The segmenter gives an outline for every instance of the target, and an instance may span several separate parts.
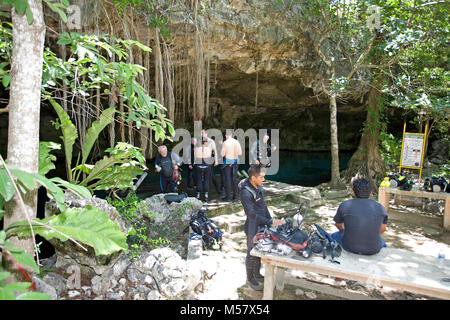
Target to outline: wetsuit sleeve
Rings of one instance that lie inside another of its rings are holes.
[[[240,195],[241,201],[244,208],[244,211],[249,218],[255,219],[257,224],[260,225],[264,224],[269,226],[272,225],[272,218],[269,218],[262,215],[258,213],[255,207],[255,205],[253,197],[248,191],[244,190],[243,190]],[[270,212],[269,215],[270,217]]]
[[[214,157],[215,163],[218,163],[218,157],[216,145],[214,141],[215,140],[209,139],[209,145],[210,145],[212,150],[214,153]]]
[[[161,161],[159,154],[158,154],[155,159],[155,169],[160,168],[161,168],[159,164],[160,164],[160,159]]]

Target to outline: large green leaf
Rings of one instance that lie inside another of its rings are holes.
[[[38,273],[39,272],[39,268],[36,263],[33,257],[23,251],[22,249],[14,247],[11,242],[7,241],[5,241],[4,248],[8,250],[14,260],[22,266],[26,266],[30,267],[33,271]]]
[[[49,153],[53,150],[59,150],[61,149],[61,145],[57,143],[41,141],[40,143],[39,141],[39,171],[38,171],[40,175],[44,176],[51,170],[55,169],[55,165],[52,162],[56,160],[56,156],[55,156]]]
[[[97,182],[90,186],[91,189],[96,190],[109,190],[114,189],[123,190],[129,188],[133,188],[133,181],[136,177],[145,171],[135,163],[125,163],[119,166],[118,165],[114,166],[110,169],[101,173]]]
[[[92,196],[89,190],[86,188],[82,186],[73,184],[66,181],[58,177],[56,177],[49,179],[52,181],[63,186],[63,187],[80,196],[84,198],[91,198]]]
[[[99,178],[99,175],[117,163],[122,163],[122,161],[117,159],[113,156],[109,157],[105,156],[103,159],[98,161],[95,165],[90,172],[90,174],[79,184],[86,186],[90,182],[94,180]]]
[[[77,131],[71,120],[69,116],[59,104],[53,100],[50,100],[50,102],[54,108],[57,113],[60,120],[63,137],[60,138],[63,140],[65,152],[67,168],[69,177],[69,182],[72,182],[72,176],[71,167],[73,147],[75,141],[78,137]]]
[[[94,248],[96,255],[107,255],[122,250],[128,253],[128,246],[126,242],[126,235],[120,231],[118,225],[114,222],[110,220],[108,214],[99,210],[99,209],[88,205],[85,209],[74,208],[68,209],[60,214],[46,218],[42,220],[36,219],[41,222],[52,227],[56,230],[78,241]],[[34,224],[33,228],[34,232],[49,240],[55,238],[67,242],[68,238],[55,231],[43,226]],[[23,221],[13,224],[8,227],[8,236],[15,235],[22,237],[29,236],[30,231]]]
[[[15,189],[13,184],[5,168],[0,168],[0,196],[1,196],[7,201],[11,200],[15,192]]]
[[[0,281],[2,281],[9,277],[10,275],[10,273],[8,272],[0,272]]]
[[[105,109],[100,116],[100,119],[93,122],[92,126],[88,130],[85,138],[85,142],[83,148],[82,164],[85,164],[91,150],[101,131],[108,125],[114,121],[114,115],[115,111],[116,111],[114,107],[110,107],[112,108]]]
[[[14,168],[10,168],[11,172],[26,189],[30,190],[34,190],[36,187],[35,182],[36,182],[47,189],[47,194],[50,198],[54,198],[60,210],[63,211],[65,210],[65,199],[63,190],[58,187],[55,183],[39,174],[35,173],[30,173]]]

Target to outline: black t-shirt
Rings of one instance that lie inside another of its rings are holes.
[[[370,199],[351,199],[341,203],[334,218],[335,223],[344,223],[345,230],[342,242],[344,247],[348,250],[355,253],[370,255],[379,252],[381,248],[380,235],[380,228],[382,224],[387,224],[388,217],[385,208],[379,203]]]

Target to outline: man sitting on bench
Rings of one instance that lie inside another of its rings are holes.
[[[382,247],[387,247],[380,235],[385,231],[388,218],[385,208],[379,203],[369,198],[371,194],[371,185],[369,180],[362,178],[360,179],[355,179],[352,184],[352,188],[356,199],[347,200],[341,203],[334,218],[335,224],[339,231],[331,235],[342,247],[345,250],[353,253],[365,255],[370,255],[378,253]]]

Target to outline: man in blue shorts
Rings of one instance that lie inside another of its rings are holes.
[[[335,224],[339,231],[331,235],[342,247],[345,250],[353,253],[365,255],[372,255],[378,253],[382,247],[387,247],[384,241],[380,236],[386,229],[388,217],[386,210],[381,204],[369,198],[371,194],[371,185],[369,180],[362,178],[354,180],[352,186],[353,192],[356,197],[355,199],[347,200],[341,203],[334,218]]]

